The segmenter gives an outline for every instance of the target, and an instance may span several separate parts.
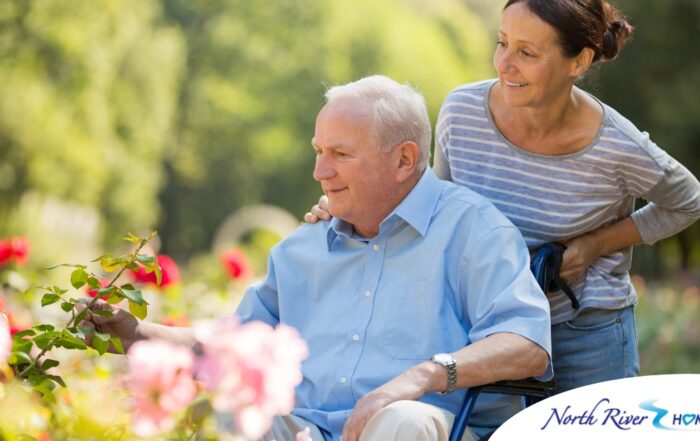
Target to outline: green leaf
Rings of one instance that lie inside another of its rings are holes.
[[[59,341],[61,345],[67,349],[78,349],[83,350],[87,349],[86,344],[81,340],[77,338],[66,330],[64,330],[61,336]]]
[[[99,355],[103,355],[107,350],[109,346],[109,341],[106,342],[98,338],[94,338],[92,341],[92,345],[94,349],[98,352]]]
[[[122,301],[124,297],[121,291],[122,290],[115,290],[113,294],[107,299],[107,303],[111,305],[117,304],[121,302]]]
[[[42,307],[47,306],[54,303],[59,301],[60,300],[60,296],[56,294],[51,293],[47,293],[42,296],[41,303]]]
[[[142,239],[136,236],[131,233],[127,233],[127,235],[121,239],[134,243],[140,243],[140,242]]]
[[[71,311],[74,307],[74,304],[70,302],[64,302],[61,304],[61,308],[66,312],[67,312]]]
[[[84,309],[79,313],[78,313],[73,322],[74,323],[79,324],[84,320],[87,315],[88,311],[88,309]]]
[[[136,289],[122,289],[123,295],[131,301],[139,305],[149,304],[143,299],[141,290]]]
[[[100,281],[97,278],[93,277],[88,277],[87,282],[88,286],[92,289],[100,289],[101,287]]]
[[[10,354],[16,358],[16,359],[20,359],[28,363],[33,363],[33,359],[24,351],[15,351]]]
[[[126,268],[131,270],[134,271],[138,271],[140,267],[139,266],[137,263],[133,262],[126,264]]]
[[[31,340],[25,340],[21,343],[15,342],[14,346],[15,350],[15,351],[20,352],[26,353],[28,354],[31,350],[33,346],[33,341]]]
[[[57,331],[48,331],[33,338],[34,343],[41,349],[47,349],[54,339],[58,339],[61,335],[61,333]]]
[[[135,290],[136,288],[131,284],[128,283],[126,284],[121,285],[121,288],[124,289],[131,290]]]
[[[59,264],[48,267],[47,270],[52,270],[61,267],[69,267],[73,268],[86,269],[87,267],[88,266],[77,264],[73,264],[61,263],[63,264]]]
[[[39,331],[45,332],[46,331],[52,331],[56,328],[52,325],[48,324],[42,324],[35,326],[35,329]]]
[[[96,262],[101,261],[105,259],[113,259],[114,257],[113,255],[109,254],[104,254],[91,261],[92,262]]]
[[[150,255],[136,254],[136,257],[135,255],[137,261],[143,264],[148,264],[156,261],[154,257]]]
[[[54,387],[53,383],[47,382],[49,383],[43,383],[32,387],[34,390],[42,394],[42,399],[47,402],[52,403],[56,403],[56,399],[52,389]]]
[[[67,292],[68,292],[68,290],[62,289],[59,287],[54,285],[54,286],[50,288],[50,290],[59,295],[61,295]]]
[[[60,385],[64,387],[66,387],[66,385],[64,381],[60,376],[54,375],[46,375],[47,378],[49,378]]]
[[[90,275],[83,269],[77,269],[71,273],[71,283],[74,288],[78,289],[85,285]]]
[[[96,311],[92,311],[93,315],[97,315],[99,316],[108,318],[113,317],[114,313],[113,315],[112,311],[102,310],[94,310]]]
[[[147,304],[144,302],[143,304],[139,304],[129,299],[129,311],[136,317],[142,320],[146,318],[147,314]]]
[[[112,272],[120,268],[124,263],[125,265],[126,261],[123,257],[116,258],[109,256],[105,256],[100,260],[100,264],[104,271],[108,272]]]
[[[112,337],[110,340],[115,349],[118,353],[123,354],[125,353],[121,339],[120,339],[116,337]]]
[[[110,334],[108,333],[104,333],[95,331],[94,334],[95,337],[98,337],[96,338],[105,342],[109,342],[111,338]]]
[[[33,336],[36,334],[34,330],[30,329],[20,331],[16,333],[13,335],[13,339],[20,340],[25,336]]]
[[[156,282],[158,286],[160,286],[162,279],[162,271],[160,267],[157,264],[154,270],[156,275]]]
[[[41,370],[44,371],[54,367],[56,367],[60,364],[59,361],[51,359],[47,359],[42,363],[41,368]]]

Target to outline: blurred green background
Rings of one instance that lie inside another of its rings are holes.
[[[58,262],[86,260],[116,246],[123,232],[142,234],[156,228],[160,234],[160,251],[171,255],[191,273],[206,271],[206,259],[226,237],[225,221],[244,207],[266,204],[283,208],[298,220],[318,198],[321,189],[311,177],[314,159],[309,143],[325,87],[378,72],[412,84],[425,93],[433,123],[443,97],[458,84],[494,76],[491,60],[502,1],[484,0],[245,0],[0,0],[0,237],[25,234],[32,243],[31,264],[37,268]],[[694,43],[700,32],[700,3],[696,0],[615,0],[638,29],[618,60],[595,69],[581,85],[625,115],[695,174],[700,174],[700,155],[692,152],[700,145],[700,55]],[[699,289],[700,225],[695,225],[678,236],[635,251],[635,279],[641,294],[638,321],[644,373],[700,371]],[[264,271],[264,252],[253,261],[258,274]],[[260,234],[237,232],[234,238],[252,241]],[[267,215],[258,217],[261,227],[270,221]]]

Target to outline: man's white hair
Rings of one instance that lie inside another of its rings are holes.
[[[380,149],[387,151],[399,144],[406,141],[414,142],[419,147],[419,154],[417,169],[422,172],[427,166],[430,158],[431,134],[431,127],[424,97],[417,91],[407,84],[401,84],[385,76],[379,75],[373,75],[347,84],[334,86],[328,89],[325,94],[326,100],[329,104],[336,100],[349,98],[359,100],[364,104],[368,104],[372,123],[372,134]]]

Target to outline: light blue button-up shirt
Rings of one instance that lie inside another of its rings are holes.
[[[293,414],[309,420],[321,428],[327,439],[338,440],[348,417],[359,398],[411,367],[431,358],[437,352],[452,352],[497,332],[516,333],[534,341],[551,354],[549,309],[547,301],[530,272],[528,251],[517,229],[488,201],[470,190],[437,179],[431,169],[427,169],[413,190],[382,223],[376,237],[368,239],[357,236],[349,224],[339,219],[300,227],[271,250],[267,278],[248,289],[236,313],[242,321],[259,320],[275,325],[281,322],[296,327],[309,346],[310,355],[302,366],[303,380],[296,390],[296,405]],[[513,412],[512,400],[485,397],[479,400],[483,417],[475,415],[472,421],[485,426],[496,425]],[[420,400],[456,413],[464,397],[464,390],[448,395],[428,394]]]

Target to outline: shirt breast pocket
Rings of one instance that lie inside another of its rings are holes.
[[[389,314],[384,332],[384,342],[385,350],[391,358],[405,360],[428,360],[437,352],[453,352],[465,345],[466,334],[445,299],[443,294],[439,292],[426,280],[394,284],[392,291],[396,296],[389,309]]]

